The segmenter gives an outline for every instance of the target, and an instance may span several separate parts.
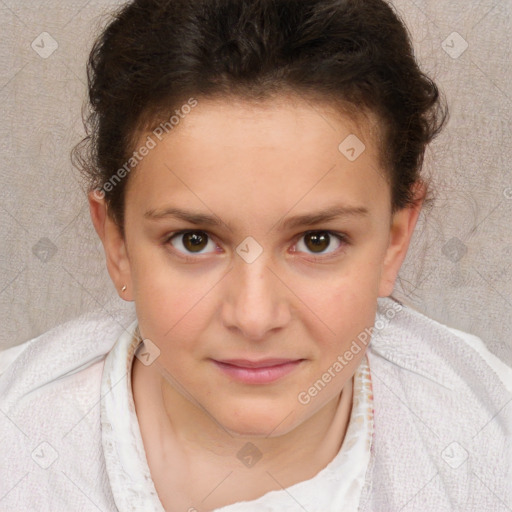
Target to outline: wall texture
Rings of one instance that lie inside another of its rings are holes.
[[[100,27],[107,21],[106,13],[124,2],[75,0],[0,0],[2,31],[0,46],[0,101],[2,113],[0,128],[0,231],[3,242],[0,246],[0,349],[16,345],[82,313],[99,307],[111,311],[134,307],[119,299],[106,270],[102,248],[90,221],[86,198],[68,153],[83,135],[81,108],[86,93],[85,64],[89,48]],[[428,152],[424,171],[432,176],[437,198],[432,210],[423,212],[394,295],[439,321],[480,336],[492,352],[512,366],[512,175],[510,170],[512,121],[511,0],[394,0],[394,4],[408,24],[421,65],[439,83],[451,107],[451,119],[445,131]]]

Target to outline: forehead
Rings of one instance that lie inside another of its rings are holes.
[[[148,207],[156,208],[173,201],[205,207],[206,200],[210,210],[236,207],[255,212],[265,208],[289,208],[300,201],[304,207],[317,205],[319,199],[334,197],[347,204],[367,202],[372,195],[376,203],[378,193],[384,203],[389,200],[384,172],[379,163],[376,119],[370,115],[355,118],[326,103],[315,103],[296,97],[281,97],[260,103],[237,100],[202,100],[171,129],[149,132],[139,139],[139,146],[150,138],[155,142],[154,146],[137,166],[128,183],[127,203],[135,203],[139,208]]]
[[[338,145],[337,141],[341,135],[356,134],[370,146],[376,142],[378,127],[377,117],[365,110],[357,113],[353,107],[351,113],[341,110],[343,108],[327,101],[315,101],[293,94],[276,96],[271,99],[259,101],[251,101],[238,98],[210,99],[199,100],[197,106],[180,120],[171,130],[165,129],[165,135],[172,133],[181,139],[182,144],[186,138],[193,139],[199,137],[206,142],[211,142],[217,146],[234,149],[269,149],[276,151],[299,145],[305,150],[310,147],[317,150],[325,149],[329,145]],[[369,147],[371,153],[375,148]],[[306,147],[301,144],[307,142]]]

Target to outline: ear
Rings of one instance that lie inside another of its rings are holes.
[[[107,268],[110,276],[117,290],[119,295],[123,300],[132,301],[133,290],[131,278],[130,264],[124,238],[123,237],[118,226],[108,213],[108,209],[102,192],[96,190],[88,193],[88,198],[91,218],[95,229],[102,242],[105,251]],[[126,286],[126,290],[122,291],[123,286]]]
[[[392,218],[390,230],[389,242],[384,261],[379,288],[379,297],[386,297],[392,294],[397,276],[402,264],[405,259],[412,236],[425,198],[426,191],[426,187],[424,183],[420,182],[414,186],[414,204],[395,212]]]

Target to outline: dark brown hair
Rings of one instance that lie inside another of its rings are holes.
[[[412,186],[419,181],[426,146],[440,131],[447,118],[448,112],[435,83],[419,69],[407,30],[395,10],[383,0],[134,0],[120,7],[95,42],[88,60],[89,112],[84,121],[87,136],[72,150],[72,162],[86,177],[88,190],[101,187],[111,215],[124,233],[124,195],[128,178],[112,180],[128,174],[118,172],[132,156],[139,136],[166,120],[183,105],[204,98],[236,98],[259,101],[274,95],[293,92],[340,106],[353,113],[367,111],[376,115],[379,122],[381,156],[391,188],[393,211],[413,203]],[[103,187],[109,181],[113,186]]]

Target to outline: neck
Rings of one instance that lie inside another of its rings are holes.
[[[247,452],[250,458],[256,451],[263,455],[251,471],[255,475],[254,468],[260,474],[271,473],[283,488],[311,478],[336,456],[344,439],[352,406],[353,378],[348,380],[341,393],[296,428],[285,434],[273,437],[271,432],[265,436],[246,436],[228,431],[212,418],[205,410],[178,391],[168,381],[156,365],[144,366],[135,357],[132,372],[132,384],[137,413],[146,448],[146,439],[152,440],[155,457],[161,457],[162,461],[157,464],[163,468],[168,461],[179,460],[192,471],[196,468],[212,465],[229,470],[240,468],[239,452],[248,442],[257,447]],[[261,495],[276,487],[266,484],[254,494]]]

